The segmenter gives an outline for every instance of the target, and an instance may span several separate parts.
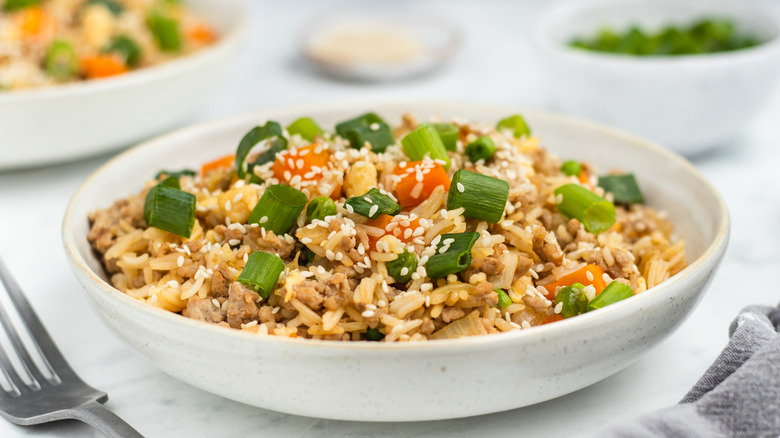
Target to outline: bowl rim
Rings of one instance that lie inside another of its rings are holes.
[[[242,42],[248,32],[250,23],[250,12],[245,2],[241,0],[200,0],[206,3],[212,3],[232,10],[236,22],[222,31],[222,35],[216,43],[190,54],[173,59],[162,63],[131,71],[126,74],[112,77],[86,80],[50,86],[46,86],[5,92],[0,92],[0,104],[61,98],[80,97],[131,88],[138,85],[142,85],[150,81],[174,77],[184,72],[197,69],[199,65],[211,58],[231,49]]]
[[[737,12],[773,27],[775,33],[772,38],[754,47],[732,51],[705,54],[662,56],[636,56],[579,49],[573,48],[553,40],[550,35],[550,29],[560,20],[576,15],[593,8],[616,3],[626,4],[626,0],[569,0],[550,8],[540,16],[533,32],[532,39],[537,47],[560,57],[583,62],[622,65],[632,65],[643,68],[650,67],[663,68],[687,66],[713,67],[717,65],[731,64],[764,57],[775,56],[780,52],[780,17],[763,7],[755,4],[736,3],[723,0],[708,2],[699,0],[687,2],[674,2],[685,7],[711,9],[716,16],[718,10]],[[656,0],[630,0],[636,3],[656,3]]]
[[[66,254],[79,280],[84,275],[113,302],[130,308],[158,321],[173,324],[179,324],[198,335],[190,337],[188,342],[195,342],[202,337],[214,336],[239,343],[256,342],[258,346],[279,347],[290,345],[302,349],[350,353],[388,351],[414,353],[452,349],[456,347],[491,348],[517,342],[540,341],[569,330],[577,331],[618,316],[629,306],[637,306],[669,290],[695,272],[705,268],[712,260],[725,251],[730,231],[730,217],[725,201],[712,184],[686,159],[656,144],[620,130],[582,119],[546,111],[532,110],[502,105],[469,103],[462,101],[355,101],[351,102],[309,104],[278,107],[244,113],[184,127],[143,142],[124,151],[102,165],[85,180],[70,200],[64,216],[61,232]],[[194,134],[208,132],[242,124],[249,124],[268,119],[271,115],[290,115],[361,108],[405,108],[435,107],[444,103],[455,112],[460,108],[521,113],[550,119],[615,136],[674,162],[698,180],[716,200],[718,212],[718,224],[715,237],[699,257],[691,262],[682,271],[647,291],[601,309],[551,324],[496,334],[421,342],[345,342],[259,335],[191,319],[138,301],[116,289],[91,270],[79,252],[72,230],[76,221],[86,219],[73,217],[76,206],[81,203],[86,189],[127,156],[145,151]],[[85,291],[90,288],[82,284]]]

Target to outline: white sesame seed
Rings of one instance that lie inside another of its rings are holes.
[[[423,187],[423,186],[422,182],[417,182],[410,194],[412,197],[416,199],[420,197]]]
[[[529,322],[524,320],[521,324],[522,328],[525,329],[531,328],[531,326]]]
[[[379,207],[378,205],[373,205],[370,210],[369,213],[369,217],[373,217],[378,211]]]
[[[308,244],[312,242],[312,239],[307,237],[305,237],[300,240],[302,244]]]
[[[177,266],[182,267],[184,263],[184,257],[180,255],[177,259]]]
[[[458,192],[463,193],[465,190],[465,188],[462,183],[458,182],[457,184],[457,188]]]
[[[232,207],[231,201],[229,200],[227,201],[226,201],[224,205],[224,209],[227,211],[230,211]]]
[[[406,276],[409,272],[409,268],[407,267],[403,267],[400,272],[401,277],[402,276]]]
[[[237,239],[230,239],[228,242],[229,245],[232,246],[236,246],[240,244],[241,242],[241,240]]]
[[[557,303],[554,309],[554,313],[559,314],[561,313],[563,305],[563,302],[558,302],[560,303]]]
[[[177,288],[179,287],[179,283],[178,282],[174,280],[171,280],[167,282],[167,286],[171,288]]]
[[[268,217],[267,216],[262,216],[258,222],[259,224],[263,224],[267,222],[268,221]]]
[[[233,202],[237,202],[241,200],[243,197],[243,193],[239,193],[233,198]]]
[[[592,282],[594,280],[594,276],[593,276],[592,272],[588,271],[586,271],[586,278],[590,281]]]

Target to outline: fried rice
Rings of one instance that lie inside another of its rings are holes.
[[[283,132],[289,146],[272,160],[252,168],[244,178],[239,178],[235,161],[221,159],[207,165],[198,173],[179,176],[181,190],[194,195],[197,206],[192,231],[188,238],[148,225],[143,215],[148,193],[168,176],[163,172],[140,191],[88,216],[91,226],[88,239],[104,264],[112,285],[135,300],[193,319],[262,335],[348,341],[424,341],[522,330],[563,319],[559,291],[575,283],[591,302],[609,283],[621,282],[638,295],[668,279],[686,266],[684,241],[676,237],[664,214],[640,203],[615,204],[615,223],[604,232],[589,232],[579,220],[562,215],[555,189],[573,183],[611,201],[614,196],[599,186],[595,168],[584,162],[578,175],[568,175],[561,170],[562,160],[540,147],[537,136],[514,134],[491,124],[451,120],[458,130],[455,150],[449,152],[448,180],[426,193],[415,185],[405,196],[417,195],[417,205],[371,220],[346,202],[377,188],[393,201],[398,201],[400,180],[410,175],[421,181],[443,161],[427,156],[413,164],[406,155],[400,139],[419,127],[414,115],[406,114],[393,132],[396,141],[382,152],[374,153],[370,143],[358,148],[335,133],[323,132],[310,140]],[[268,188],[282,183],[302,192],[308,201],[325,195],[335,199],[336,213],[310,221],[304,208],[288,232],[277,235],[249,217]],[[465,189],[449,181],[460,168],[505,181],[510,187],[501,218],[495,224],[465,216],[465,207],[447,210],[448,191]],[[438,279],[427,276],[426,263],[450,244],[444,235],[477,232],[466,268]],[[275,254],[285,266],[267,298],[239,278],[252,253],[259,251]],[[387,267],[405,251],[414,254],[417,264],[408,281],[398,283]],[[484,135],[493,140],[496,151],[489,159],[470,160],[465,147]],[[252,150],[248,162],[272,145],[267,139]],[[305,154],[327,157],[313,168],[305,163]]]

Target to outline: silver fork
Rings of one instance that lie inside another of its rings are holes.
[[[91,425],[108,437],[143,437],[137,431],[102,404],[109,398],[105,392],[93,388],[82,381],[68,364],[48,334],[0,257],[0,278],[25,328],[29,333],[36,349],[50,377],[45,376],[26,349],[9,315],[0,302],[0,320],[15,351],[22,369],[26,373],[27,383],[12,365],[11,358],[0,344],[0,371],[4,374],[6,382],[10,382],[11,389],[0,388],[0,415],[14,423],[26,426],[66,419],[76,419]]]

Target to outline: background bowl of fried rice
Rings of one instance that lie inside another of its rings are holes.
[[[588,386],[625,368],[674,331],[692,311],[706,289],[726,250],[730,222],[725,204],[711,184],[687,161],[659,146],[602,126],[543,112],[521,111],[546,149],[563,158],[585,160],[604,171],[617,168],[635,173],[649,205],[666,213],[685,242],[689,266],[665,282],[631,298],[596,311],[552,324],[499,334],[456,339],[402,343],[340,342],[262,336],[196,321],[141,303],[112,287],[88,241],[88,213],[141,189],[146,179],[160,168],[192,167],[233,150],[247,129],[268,119],[286,124],[305,114],[327,127],[370,109],[396,124],[404,112],[412,111],[421,121],[437,114],[445,118],[456,116],[475,121],[494,122],[518,109],[470,104],[436,103],[367,103],[268,110],[186,128],[147,142],[119,155],[94,173],[75,194],[64,219],[63,237],[67,255],[97,314],[120,339],[167,374],[210,392],[258,407],[305,416],[362,421],[416,421],[463,417],[507,410],[545,401]]]
[[[190,116],[218,82],[219,78],[233,61],[245,37],[248,23],[245,5],[237,0],[188,0],[185,5],[217,29],[218,42],[195,53],[119,76],[23,90],[0,92],[0,169],[28,167],[75,159],[131,145],[141,140],[170,129]]]

